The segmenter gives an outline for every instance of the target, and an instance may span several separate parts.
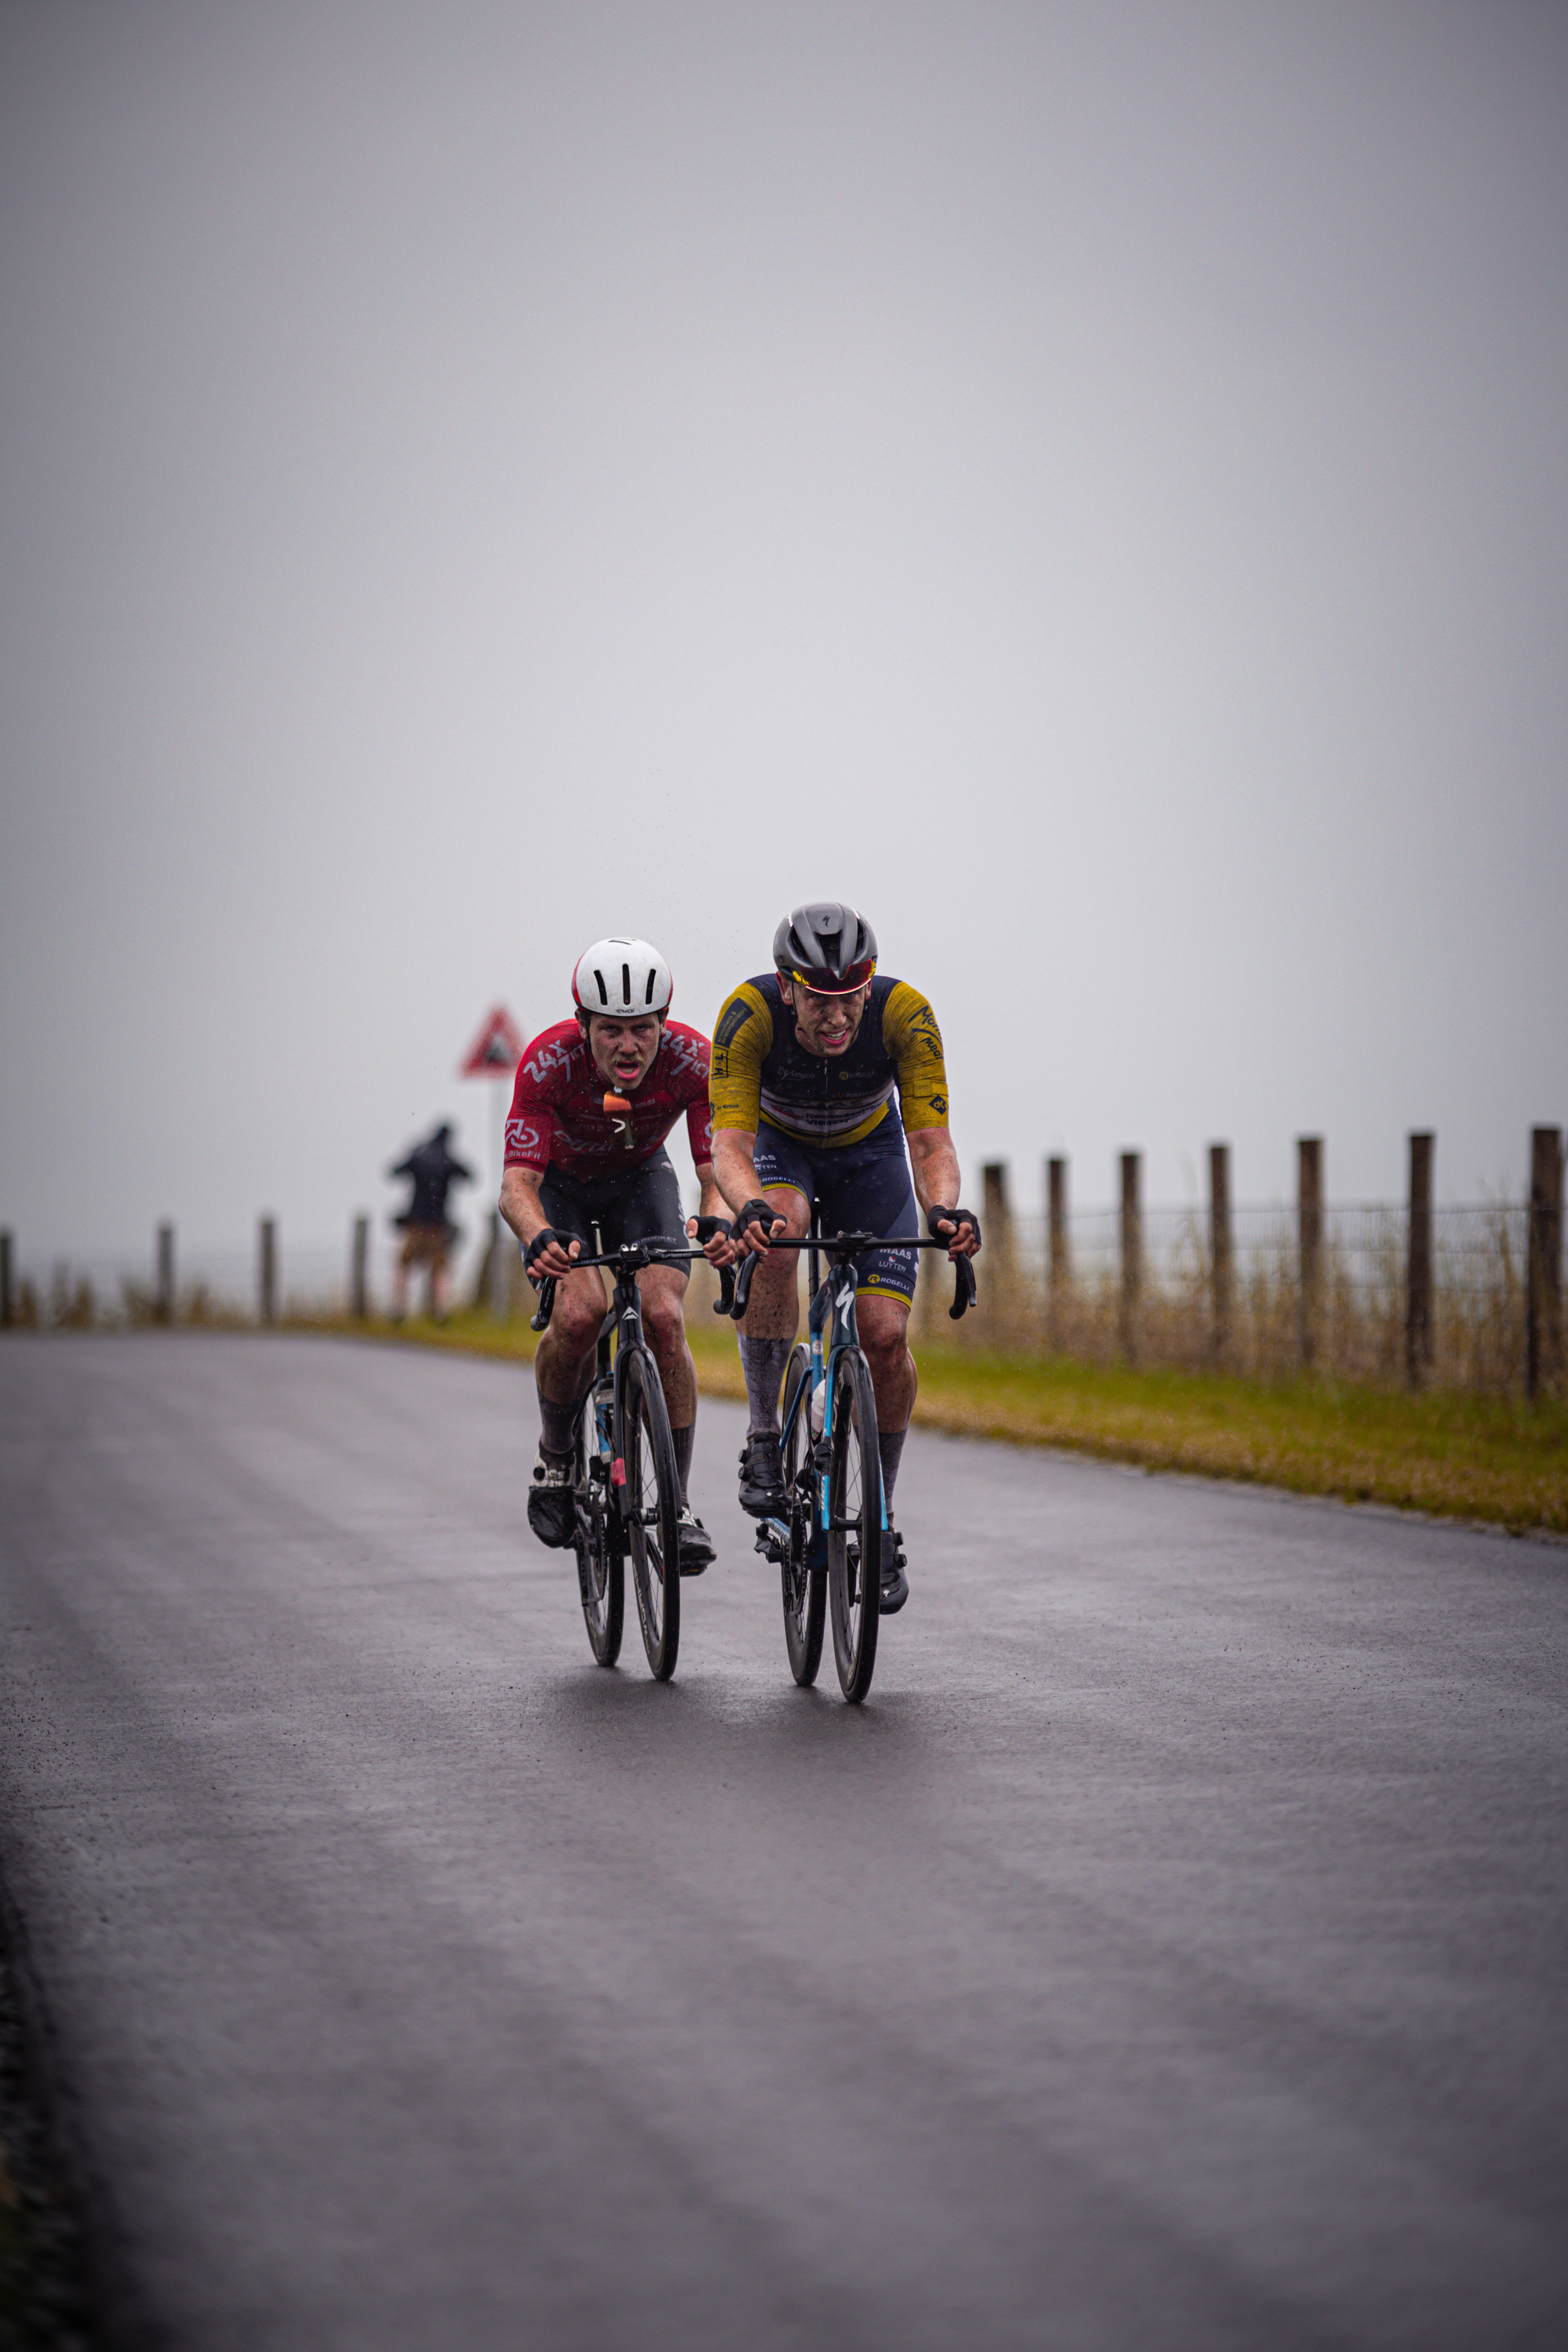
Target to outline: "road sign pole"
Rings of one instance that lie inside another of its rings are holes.
[[[499,1203],[504,1150],[504,1125],[508,1097],[504,1072],[494,1072],[491,1084],[490,1160],[492,1174],[490,1219],[489,1304],[492,1319],[504,1320],[509,1302],[505,1244],[510,1231],[500,1217]]]
[[[460,1075],[467,1077],[484,1077],[492,1081],[490,1125],[491,1204],[484,1229],[488,1240],[483,1265],[484,1290],[492,1317],[501,1320],[507,1314],[509,1289],[505,1232],[497,1204],[503,1170],[505,1114],[524,1040],[505,1006],[498,1003],[490,1012],[460,1066]]]

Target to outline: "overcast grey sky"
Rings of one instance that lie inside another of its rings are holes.
[[[498,996],[531,1032],[563,1013],[573,959],[604,931],[643,931],[674,963],[677,1013],[704,1027],[800,898],[853,898],[943,1022],[963,1164],[1005,1156],[1029,1206],[1043,1151],[1067,1150],[1079,1201],[1109,1200],[1117,1148],[1144,1146],[1151,1198],[1184,1198],[1211,1138],[1231,1139],[1241,1199],[1289,1195],[1296,1133],[1322,1131],[1334,1198],[1397,1194],[1408,1127],[1435,1126],[1442,1194],[1522,1177],[1529,1125],[1567,1118],[1568,12],[1556,5],[631,5],[0,3],[0,771],[4,790],[1,1215],[31,1248],[135,1246],[166,1213],[195,1241],[244,1240],[262,1207],[297,1235],[334,1235],[417,1129],[447,1111],[482,1157],[487,1089],[453,1074],[470,1031]]]

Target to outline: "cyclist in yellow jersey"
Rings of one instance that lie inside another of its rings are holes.
[[[947,1125],[948,1093],[941,1034],[929,1003],[909,983],[876,973],[876,938],[856,908],[825,901],[795,908],[774,934],[774,971],[739,984],[723,1004],[714,1032],[710,1076],[714,1179],[733,1213],[731,1254],[760,1255],[739,1341],[751,1412],[739,1489],[742,1507],[758,1517],[780,1511],[784,1504],[779,1432],[780,1388],[798,1323],[795,1252],[767,1255],[768,1239],[806,1234],[813,1196],[822,1203],[824,1230],[918,1235],[916,1198],[933,1236],[950,1241],[949,1256],[973,1255],[982,1244],[977,1217],[958,1206],[959,1166]],[[881,1613],[893,1614],[908,1598],[907,1567],[889,1507],[918,1379],[906,1338],[919,1253],[889,1246],[857,1260],[857,1323],[873,1381],[889,1523],[880,1566]]]

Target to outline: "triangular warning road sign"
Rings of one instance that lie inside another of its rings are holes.
[[[504,1076],[513,1073],[523,1051],[524,1041],[505,1006],[499,1004],[490,1011],[459,1068],[463,1076]]]

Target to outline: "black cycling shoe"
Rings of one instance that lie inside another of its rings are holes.
[[[749,1433],[740,1458],[739,1502],[742,1510],[754,1517],[781,1516],[786,1507],[780,1436],[775,1433]]]
[[[570,1455],[556,1457],[548,1454],[541,1444],[528,1496],[527,1510],[530,1526],[540,1541],[551,1549],[570,1547],[574,1541],[576,1527],[573,1488],[574,1462]]]
[[[881,1538],[879,1615],[898,1614],[909,1598],[909,1587],[901,1538],[890,1520]]]
[[[704,1526],[687,1507],[682,1506],[679,1522],[679,1570],[682,1577],[699,1576],[714,1560],[716,1554],[714,1544]]]

